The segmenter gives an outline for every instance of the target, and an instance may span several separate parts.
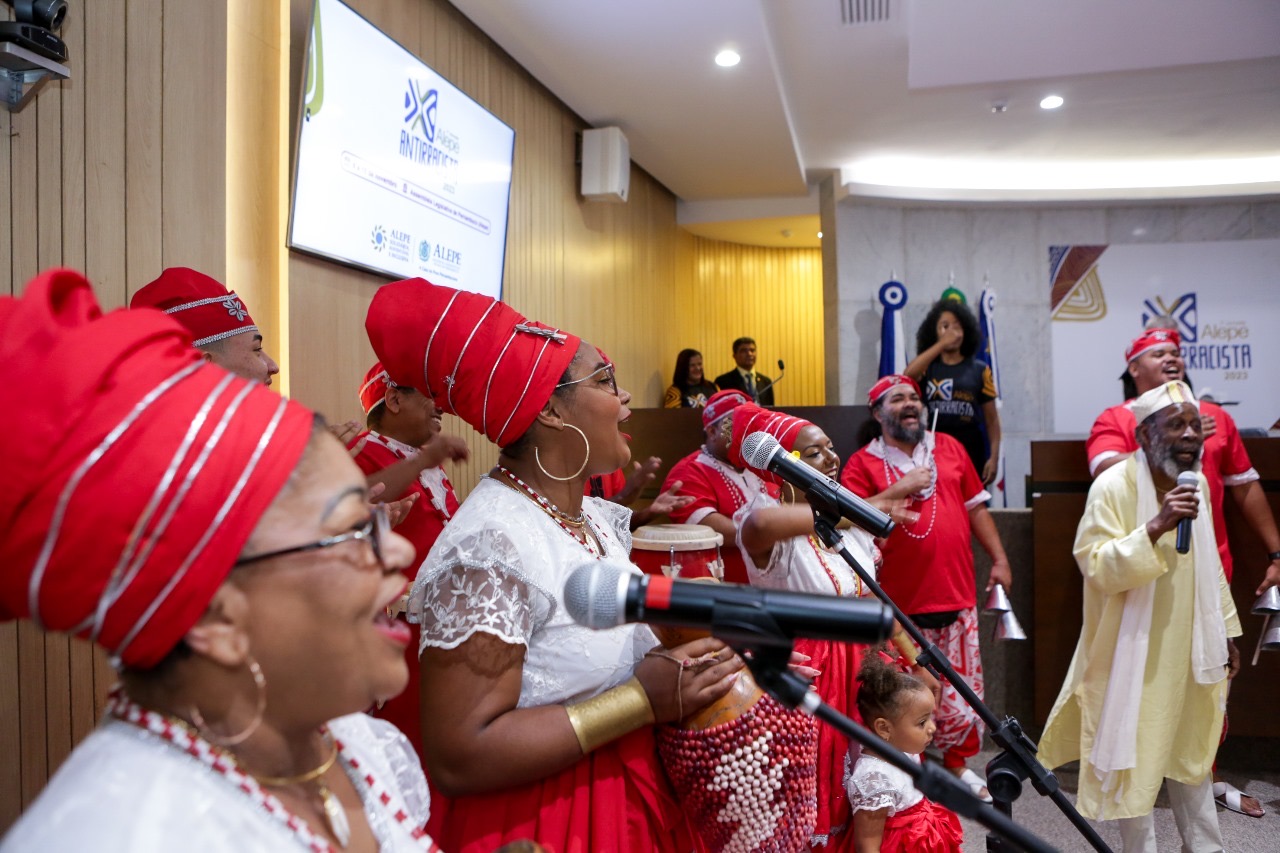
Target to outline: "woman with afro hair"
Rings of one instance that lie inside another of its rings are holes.
[[[995,400],[996,390],[990,367],[974,358],[980,339],[978,323],[971,310],[956,298],[944,298],[933,305],[917,332],[917,357],[907,366],[905,373],[921,385],[926,403],[937,415],[937,430],[951,435],[962,443],[986,486],[997,476],[1001,427]]]

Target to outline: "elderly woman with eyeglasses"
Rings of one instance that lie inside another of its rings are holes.
[[[8,411],[23,410],[31,429],[0,444],[6,486],[0,496],[0,618],[28,618],[43,628],[87,637],[107,650],[121,674],[98,729],[80,744],[0,846],[6,850],[185,851],[438,850],[425,832],[429,793],[416,755],[396,728],[358,712],[401,691],[408,676],[403,651],[410,632],[385,612],[406,586],[399,570],[413,558],[410,544],[388,528],[384,511],[369,509],[364,476],[310,410],[199,359],[186,332],[159,311],[142,309],[101,314],[83,277],[60,269],[35,279],[21,299],[0,299],[0,399]]]
[[[630,550],[629,509],[582,494],[588,477],[617,470],[628,462],[628,393],[618,387],[613,365],[593,346],[566,332],[527,320],[502,302],[413,279],[383,286],[375,296],[366,323],[372,345],[393,380],[429,394],[443,411],[460,416],[501,448],[498,464],[471,492],[418,571],[410,599],[410,618],[421,622],[422,705],[427,766],[434,783],[452,799],[438,829],[441,843],[449,851],[488,851],[512,839],[528,837],[553,850],[693,850],[693,834],[658,765],[652,724],[674,721],[725,695],[739,676],[742,662],[718,641],[706,638],[651,657],[657,641],[647,626],[632,624],[597,632],[573,623],[562,600],[565,581],[576,567],[602,557],[626,560]]]

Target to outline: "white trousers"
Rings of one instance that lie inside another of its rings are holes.
[[[1186,785],[1169,779],[1165,780],[1172,812],[1182,841],[1181,853],[1223,853],[1223,843],[1212,788],[1212,775],[1208,774],[1199,785]],[[1150,813],[1144,816],[1118,819],[1123,845],[1123,853],[1157,853],[1154,815]]]

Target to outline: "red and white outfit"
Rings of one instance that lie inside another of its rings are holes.
[[[599,631],[580,626],[568,614],[563,601],[564,584],[574,569],[594,556],[527,497],[486,476],[463,504],[422,565],[409,602],[411,617],[422,624],[421,646],[452,650],[479,632],[526,649],[518,708],[579,702],[623,683],[657,640],[648,626],[637,623]],[[449,853],[486,853],[517,839],[533,839],[550,850],[692,850],[692,832],[659,764],[652,726],[646,726],[591,752],[570,767],[539,780],[490,793],[452,798],[438,825],[435,808],[430,829]],[[607,558],[625,561],[631,548],[630,509],[586,496],[581,507]]]
[[[164,716],[138,707],[118,694],[110,699],[106,720],[78,746],[41,795],[0,844],[0,850],[92,850],[107,853],[130,853],[141,850],[180,850],[204,853],[273,853],[292,850],[334,853],[334,848],[240,767],[234,757]],[[382,851],[440,851],[425,830],[430,800],[417,755],[405,738],[389,724],[358,713],[335,719],[326,724],[339,748],[339,762],[360,797],[368,823]]]
[[[407,490],[395,499],[403,499],[415,494],[419,497],[407,515],[396,527],[396,532],[405,537],[413,544],[417,558],[404,573],[411,581],[416,573],[416,565],[424,559],[449,519],[458,511],[459,503],[443,469],[437,466],[423,470]],[[408,658],[409,680],[406,689],[371,713],[375,716],[394,723],[422,755],[422,734],[419,693],[420,673],[415,651],[418,641],[418,626],[410,624],[414,637],[407,652]],[[418,454],[419,449],[373,431],[366,431],[367,440],[354,461],[367,476]]]
[[[1199,404],[1202,416],[1214,417],[1216,431],[1203,442],[1202,471],[1208,483],[1215,537],[1226,578],[1230,583],[1233,567],[1227,535],[1223,503],[1226,487],[1240,485],[1260,479],[1258,472],[1253,468],[1233,418],[1221,406],[1203,399]],[[1138,449],[1135,433],[1136,420],[1132,410],[1134,399],[1105,410],[1094,423],[1086,444],[1090,472],[1093,476],[1102,462],[1119,455],[1132,453]]]
[[[665,491],[677,480],[683,482],[679,493],[683,496],[693,496],[696,500],[684,507],[668,513],[674,523],[698,524],[710,514],[719,513],[731,519],[741,509],[757,497],[763,495],[776,499],[779,494],[779,487],[766,482],[751,470],[739,470],[701,448],[675,464],[667,475],[661,491]],[[749,583],[746,565],[737,548],[726,548],[721,551],[725,569],[724,581],[734,583]]]
[[[862,753],[846,782],[852,811],[876,811],[888,809],[879,853],[960,853],[963,833],[958,817],[950,811],[928,800],[915,788],[909,775],[870,753]],[[912,755],[913,760],[919,761],[919,755]]]
[[[969,511],[990,498],[962,445],[949,435],[928,433],[909,456],[878,438],[849,458],[841,474],[841,484],[865,498],[881,493],[917,465],[934,469],[933,485],[909,502],[908,508],[921,516],[914,524],[899,524],[881,546],[883,561],[878,582],[907,616],[959,611],[956,621],[943,628],[921,628],[927,639],[936,644],[980,698],[983,694],[983,677],[979,647],[976,591]],[[934,741],[944,752],[944,765],[957,768],[980,748],[982,729],[980,718],[945,681],[937,713]]]
[[[864,597],[872,595],[839,554],[828,550],[814,534],[789,538],[775,543],[765,567],[757,568],[747,555],[744,559],[751,584],[755,587],[848,597]],[[826,845],[837,835],[849,832],[851,814],[843,781],[850,744],[846,737],[829,725],[818,725],[817,816],[810,840],[812,846]],[[800,638],[795,641],[795,649],[811,658],[805,664],[820,672],[812,684],[822,700],[841,713],[861,723],[856,701],[858,685],[856,677],[867,646],[862,644]],[[870,534],[858,529],[840,531],[844,545],[864,569],[875,578],[878,551]],[[775,499],[759,496],[735,515],[735,524],[740,528],[750,514],[760,508],[780,506]]]

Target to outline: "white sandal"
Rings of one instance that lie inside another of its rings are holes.
[[[1260,818],[1265,816],[1265,809],[1262,815],[1251,814],[1243,809],[1241,799],[1246,796],[1257,799],[1238,789],[1229,783],[1220,781],[1213,783],[1212,788],[1215,801],[1227,809],[1252,818]],[[1258,801],[1260,808],[1262,802]]]
[[[993,799],[989,792],[984,796],[980,793],[986,786],[986,781],[970,768],[966,768],[962,774],[958,777],[961,781],[968,785],[973,795],[986,803],[992,803]]]

